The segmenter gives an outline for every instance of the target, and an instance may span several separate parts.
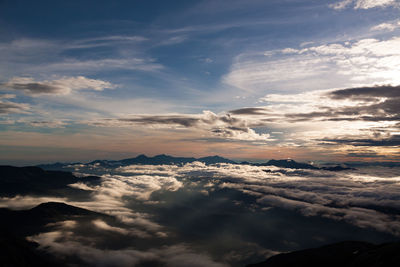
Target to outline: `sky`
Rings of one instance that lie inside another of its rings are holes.
[[[277,158],[291,158],[303,161],[400,161],[400,0],[343,0],[321,1],[317,0],[177,1],[39,1],[0,0],[0,163],[20,165],[59,161],[87,161],[97,159],[119,159],[140,154],[154,155],[164,153],[179,156],[196,156],[219,155],[235,159],[259,160]]]

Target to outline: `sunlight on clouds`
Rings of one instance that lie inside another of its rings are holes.
[[[156,262],[161,265],[182,267],[187,266],[199,267],[203,266],[218,267],[227,267],[227,265],[213,261],[207,254],[198,254],[194,252],[184,244],[179,244],[171,246],[165,246],[161,248],[157,248],[146,250],[140,250],[132,248],[115,250],[107,249],[100,249],[80,243],[79,240],[75,240],[73,236],[61,231],[54,231],[52,232],[43,233],[27,238],[30,240],[39,243],[41,249],[47,249],[53,253],[65,256],[77,256],[82,259],[85,263],[95,266],[114,266],[118,262],[118,266],[125,267],[136,265],[143,263],[150,262],[154,264]]]
[[[371,31],[394,31],[396,29],[400,28],[400,20],[398,20],[394,22],[387,22],[379,24],[375,26],[371,27]]]
[[[266,57],[261,54],[241,54],[231,67],[230,71],[223,79],[224,83],[246,90],[260,91],[273,90],[289,91],[298,90],[322,89],[355,86],[366,84],[400,84],[400,37],[394,37],[387,40],[367,39],[351,42],[329,44],[298,49],[286,48],[279,52],[270,51],[280,58]]]
[[[341,10],[351,5],[355,9],[367,9],[379,7],[389,7],[391,6],[398,7],[400,2],[397,0],[343,0],[329,5],[329,8],[330,7],[337,10]]]
[[[32,208],[42,203],[47,202],[66,202],[67,200],[66,198],[62,197],[45,197],[25,196],[18,195],[14,197],[1,197],[0,200],[0,207],[5,207],[18,210],[23,209]]]

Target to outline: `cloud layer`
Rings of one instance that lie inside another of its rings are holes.
[[[369,168],[339,172],[280,168],[272,166],[259,166],[228,164],[205,165],[199,161],[182,166],[168,165],[134,165],[105,169],[95,164],[89,168],[77,164],[73,166],[76,172],[82,175],[89,172],[104,173],[99,184],[91,184],[82,182],[70,185],[81,193],[68,193],[62,198],[43,196],[19,196],[0,199],[0,206],[17,209],[28,208],[45,201],[62,201],[72,205],[110,215],[98,218],[76,218],[48,226],[47,231],[29,237],[40,244],[42,248],[67,259],[77,257],[84,263],[107,266],[122,265],[136,263],[155,262],[173,266],[186,265],[190,263],[211,266],[239,266],[258,261],[277,252],[304,248],[347,239],[357,239],[376,242],[381,242],[400,237],[399,213],[400,179],[397,168]]]

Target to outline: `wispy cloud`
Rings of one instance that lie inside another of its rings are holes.
[[[342,0],[329,5],[329,7],[330,7],[337,10],[341,10],[351,6],[355,9],[367,9],[380,7],[383,8],[392,6],[393,7],[398,7],[400,3],[398,0]]]
[[[0,96],[0,114],[4,114],[15,113],[25,114],[29,113],[30,107],[30,105],[25,103],[18,103],[7,100],[4,99],[10,99],[15,98],[15,95],[7,94],[3,94],[1,95]]]
[[[379,24],[375,26],[371,27],[371,31],[393,31],[400,28],[400,20],[396,20],[398,21],[387,22]]]
[[[400,52],[398,48],[400,44],[400,38],[394,37],[386,40],[372,39],[364,39],[356,41],[340,43],[334,43],[297,49],[298,48],[287,48],[280,51],[269,51],[261,53],[239,55],[231,67],[230,72],[223,77],[222,81],[227,84],[245,90],[257,92],[269,90],[282,91],[321,89],[335,88],[371,84],[400,84],[399,65]]]
[[[100,80],[92,79],[81,76],[75,77],[64,77],[59,79],[51,80],[35,81],[33,78],[15,77],[5,83],[0,84],[0,86],[6,89],[11,90],[22,91],[26,94],[34,96],[35,95],[49,94],[58,95],[65,95],[69,94],[74,90],[89,89],[97,91],[101,91],[104,89],[108,89],[115,88],[115,86],[109,82]]]
[[[191,129],[196,129],[201,130],[203,134],[207,133],[211,136],[227,139],[246,141],[271,141],[270,136],[268,133],[259,134],[250,128],[251,124],[250,121],[245,120],[232,116],[228,113],[218,115],[210,111],[203,111],[203,114],[182,114],[160,115],[139,115],[122,118],[108,119],[89,122],[91,124],[97,126],[128,126],[137,125],[160,128]]]

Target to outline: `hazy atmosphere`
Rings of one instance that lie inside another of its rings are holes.
[[[251,264],[258,266],[392,266],[388,262],[400,262],[400,238],[400,0],[242,0],[50,1],[0,0],[0,218],[0,262],[13,266],[244,266]],[[316,260],[302,265],[303,260]]]

